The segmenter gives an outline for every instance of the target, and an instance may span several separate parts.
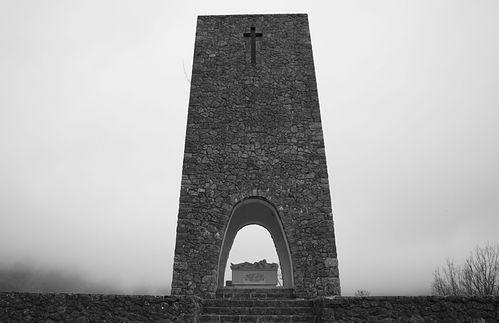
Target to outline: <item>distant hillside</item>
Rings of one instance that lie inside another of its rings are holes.
[[[4,268],[0,268],[0,291],[34,292],[37,293],[80,293],[103,294],[149,294],[166,295],[170,293],[167,288],[151,290],[147,288],[139,288],[132,290],[104,283],[99,283],[86,279],[79,274],[64,271],[50,270],[38,270],[23,265]]]

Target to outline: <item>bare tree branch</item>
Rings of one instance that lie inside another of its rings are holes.
[[[476,296],[495,295],[499,295],[499,243],[494,245],[487,244],[485,247],[476,247],[475,251],[468,256],[462,266],[456,265],[453,260],[447,259],[447,263],[444,267],[436,269],[434,273],[434,280],[432,286],[434,295],[471,295]]]

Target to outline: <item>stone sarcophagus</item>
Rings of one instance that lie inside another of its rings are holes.
[[[232,276],[232,286],[239,287],[275,287],[277,284],[277,274],[278,264],[274,263],[268,263],[265,259],[258,262],[252,263],[246,262],[238,264],[231,264]]]

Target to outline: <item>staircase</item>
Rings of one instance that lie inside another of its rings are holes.
[[[219,288],[216,293],[216,298],[231,299],[294,299],[293,292],[293,288],[239,288],[225,287],[223,288]]]
[[[203,300],[203,305],[200,320],[201,323],[244,322],[286,322],[315,323],[316,319],[313,308],[313,301],[293,298],[291,289],[275,288],[277,289],[250,289],[222,288],[217,291],[217,298]]]

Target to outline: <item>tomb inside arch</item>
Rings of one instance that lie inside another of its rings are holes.
[[[238,231],[230,252],[225,269],[225,282],[224,286],[237,288],[242,287],[248,288],[257,287],[266,287],[271,288],[278,287],[282,287],[282,276],[279,261],[273,240],[269,232],[263,227],[259,225],[248,225]]]
[[[249,267],[249,273],[255,275],[263,276],[268,279],[258,280],[253,284],[258,286],[265,285],[276,287],[282,287],[282,275],[276,248],[269,231],[260,225],[247,225],[238,231],[229,254],[225,270],[224,286],[239,286],[249,280],[241,274],[248,272],[245,267]],[[276,276],[274,280],[268,278]]]
[[[249,198],[239,203],[234,209],[229,220],[223,237],[221,250],[218,269],[218,287],[224,287],[225,269],[227,265],[227,260],[235,238],[239,230],[246,226],[255,224],[263,227],[269,232],[274,243],[279,261],[282,278],[282,286],[286,288],[293,288],[293,269],[290,250],[286,236],[279,216],[273,206],[268,202],[258,198]]]

